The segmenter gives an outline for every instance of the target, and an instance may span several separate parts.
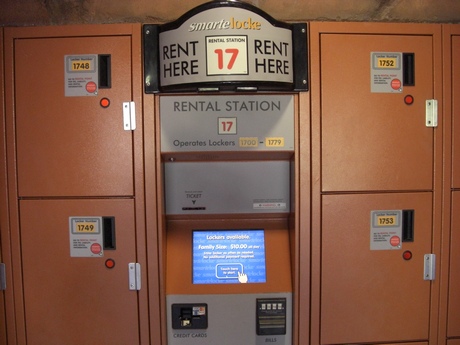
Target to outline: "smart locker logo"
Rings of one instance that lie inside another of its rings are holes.
[[[241,21],[236,19],[233,17],[229,20],[223,19],[219,21],[203,22],[199,23],[191,23],[189,27],[189,32],[199,31],[216,30],[239,29],[248,30],[261,30],[261,22],[255,21],[250,17],[246,20]]]

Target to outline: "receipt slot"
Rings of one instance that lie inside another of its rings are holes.
[[[292,215],[292,181],[294,162],[294,95],[217,95],[171,96],[163,95],[159,97],[161,134],[161,151],[164,189],[165,287],[165,308],[168,345],[210,344],[235,345],[276,343],[286,345],[292,344],[293,295],[291,244],[293,240]]]

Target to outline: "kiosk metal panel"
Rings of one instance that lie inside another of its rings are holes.
[[[214,95],[202,96],[164,96],[160,97],[161,153],[198,152],[258,152],[287,151],[292,152],[294,148],[294,95],[234,95],[218,96]]]
[[[286,213],[290,211],[290,189],[289,185],[290,161],[250,161],[242,162],[222,161],[220,162],[177,162],[165,163],[165,202],[166,214],[217,214],[246,213]]]

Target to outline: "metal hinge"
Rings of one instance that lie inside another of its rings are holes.
[[[425,254],[424,257],[424,280],[435,280],[435,273],[436,259],[436,255],[434,254]]]
[[[129,102],[123,102],[123,124],[124,130],[135,130],[136,128],[135,102],[131,101]]]
[[[0,290],[6,290],[6,268],[4,263],[0,263]]]
[[[139,263],[130,263],[128,264],[129,284],[129,290],[140,290],[141,288],[141,267]]]
[[[437,127],[438,125],[438,113],[437,100],[433,99],[429,99],[431,100],[426,100],[426,126],[429,127]]]

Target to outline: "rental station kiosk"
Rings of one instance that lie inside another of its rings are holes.
[[[162,246],[161,252],[163,285],[163,327],[168,344],[265,344],[269,342],[292,345],[294,266],[294,251],[296,238],[294,194],[295,169],[297,92],[307,90],[306,43],[306,24],[282,24],[251,5],[234,1],[215,1],[200,6],[185,14],[175,22],[163,25],[144,25],[144,45],[145,93],[157,93],[157,124],[160,185],[163,192],[163,204],[158,207],[164,216],[159,227]]]

